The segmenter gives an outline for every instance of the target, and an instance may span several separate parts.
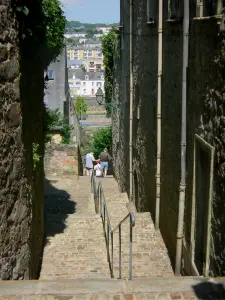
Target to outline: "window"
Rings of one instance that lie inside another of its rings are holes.
[[[83,86],[86,86],[86,82],[83,82]]]
[[[89,76],[87,75],[85,75],[85,80],[89,80]]]
[[[52,70],[48,70],[46,73],[46,78],[49,80],[54,80],[54,71]]]
[[[101,79],[104,80],[104,75],[101,75]]]
[[[86,93],[86,89],[83,89],[83,93],[85,94]]]
[[[73,79],[76,79],[76,77],[73,73]]]
[[[80,85],[81,83],[80,82],[76,82],[76,85]]]
[[[152,23],[156,22],[155,21],[156,13],[156,0],[147,0],[147,22]]]
[[[97,87],[102,87],[102,83],[101,82],[97,82]]]
[[[199,17],[211,16],[216,15],[220,15],[222,10],[222,0],[197,0],[196,5],[196,16]]]
[[[181,19],[183,16],[183,1],[181,0],[168,0],[168,19],[170,20],[177,19]]]
[[[94,82],[92,82],[92,86],[94,86]]]

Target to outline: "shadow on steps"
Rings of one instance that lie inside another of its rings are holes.
[[[45,177],[44,184],[44,215],[45,233],[44,240],[41,258],[40,260],[39,275],[40,276],[41,267],[42,267],[43,254],[45,246],[48,244],[48,237],[54,237],[56,234],[63,233],[66,228],[66,220],[69,214],[74,214],[76,211],[76,202],[70,200],[71,195],[65,191],[57,188],[53,185],[58,181],[56,180],[49,180]]]

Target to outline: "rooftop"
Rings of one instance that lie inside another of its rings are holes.
[[[104,80],[100,77],[103,75],[104,77],[104,73],[102,72],[86,72],[81,69],[68,69],[68,78],[71,79],[72,79],[75,74],[75,78],[77,79],[84,80],[88,80],[84,77],[88,75],[89,76],[89,80],[95,81],[96,80]]]

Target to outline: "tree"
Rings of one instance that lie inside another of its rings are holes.
[[[105,102],[107,103],[111,103],[112,99],[113,83],[113,70],[114,66],[115,50],[116,30],[115,28],[112,28],[109,33],[102,38],[102,47],[104,68],[105,82],[104,86],[105,92]],[[107,112],[107,116],[111,116],[111,108],[112,107],[108,106],[106,108]]]
[[[30,60],[38,60],[40,66],[46,69],[51,62],[55,60],[65,46],[64,39],[64,33],[66,21],[63,10],[62,9],[60,0],[38,0],[34,1],[24,0],[22,1],[12,1],[12,6],[17,15],[18,24],[20,28],[21,53],[20,54]]]
[[[111,127],[107,127],[109,128],[100,129],[95,132],[93,136],[92,151],[93,151],[96,158],[98,158],[100,154],[104,149],[105,148],[110,149],[112,144],[112,129]]]
[[[82,69],[84,73],[85,72],[87,71],[84,64],[81,64],[80,67],[81,71]]]
[[[86,114],[87,110],[87,104],[84,98],[85,97],[79,96],[76,99],[75,104],[75,108],[78,115],[78,117],[79,115],[81,120],[81,116]]]

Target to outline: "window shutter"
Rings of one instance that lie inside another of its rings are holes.
[[[181,19],[183,16],[183,1],[186,1],[184,0],[168,0],[168,19]]]
[[[203,0],[197,0],[196,7],[196,16],[199,17],[203,17]]]
[[[155,22],[156,14],[156,0],[147,0],[147,22]]]

